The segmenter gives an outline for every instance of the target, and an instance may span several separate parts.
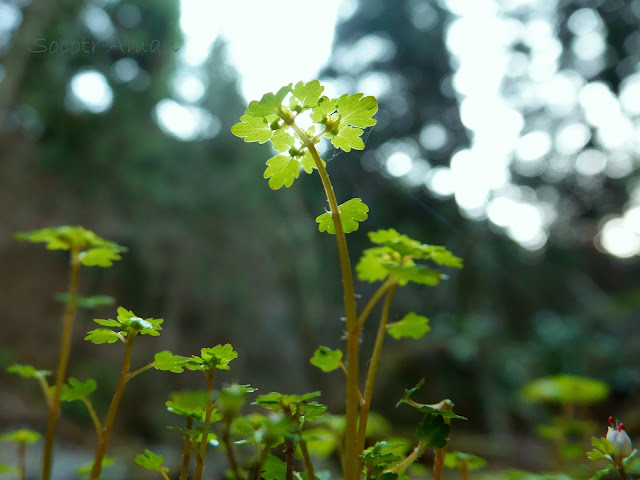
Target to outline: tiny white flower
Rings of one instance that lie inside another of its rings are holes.
[[[609,421],[612,425],[608,427],[606,438],[608,440],[612,443],[615,449],[615,456],[618,458],[625,458],[632,454],[632,445],[631,440],[626,432],[624,422],[614,426],[612,421]]]

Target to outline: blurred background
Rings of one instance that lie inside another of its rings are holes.
[[[379,98],[378,122],[366,139],[366,151],[337,154],[325,145],[325,156],[339,201],[360,196],[371,208],[369,219],[349,238],[352,263],[368,245],[366,231],[391,227],[426,243],[441,244],[464,259],[464,269],[436,288],[406,287],[395,296],[394,320],[413,310],[430,318],[433,331],[422,341],[387,341],[373,408],[395,424],[396,432],[411,434],[414,413],[394,406],[404,390],[425,376],[428,382],[415,399],[429,404],[449,397],[469,420],[455,427],[460,448],[487,457],[493,464],[535,469],[550,468],[551,460],[543,454],[513,453],[522,446],[546,447],[535,435],[535,424],[549,419],[555,409],[526,404],[517,393],[530,379],[561,373],[582,375],[607,382],[612,394],[587,412],[604,429],[608,414],[624,419],[632,438],[640,426],[637,396],[640,383],[640,267],[640,0],[329,0],[324,2],[180,0],[0,0],[0,350],[1,430],[25,426],[43,431],[45,414],[38,387],[4,374],[4,366],[16,362],[52,369],[55,364],[62,308],[53,295],[66,289],[67,257],[35,245],[17,244],[12,233],[63,224],[82,225],[130,249],[112,269],[82,269],[81,293],[109,295],[141,316],[165,317],[163,336],[139,342],[136,360],[143,365],[155,351],[167,349],[186,356],[218,343],[232,343],[240,356],[219,381],[249,383],[263,393],[323,390],[322,401],[338,412],[344,399],[341,373],[323,374],[307,362],[318,345],[342,346],[342,293],[334,237],[319,234],[314,220],[326,206],[319,178],[305,175],[291,188],[272,193],[262,175],[269,147],[245,144],[229,132],[251,100],[290,82],[320,78],[330,95],[360,92]],[[169,390],[199,387],[199,378],[151,372],[133,382],[125,397],[112,454],[132,457],[139,445],[179,449],[181,440],[163,427],[172,421],[163,407]],[[78,314],[70,375],[98,380],[97,409],[104,412],[119,373],[121,352],[117,345],[94,346],[81,340],[94,319],[115,315],[115,306]],[[59,434],[63,454],[86,459],[94,438],[83,405],[66,405]],[[358,282],[356,289],[363,304],[375,287]],[[375,331],[366,330],[363,351],[370,352]]]

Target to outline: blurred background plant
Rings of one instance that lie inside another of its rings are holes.
[[[231,380],[249,383],[261,392],[323,390],[322,402],[339,406],[344,393],[307,362],[318,343],[330,343],[342,334],[339,274],[333,242],[316,234],[314,218],[324,206],[317,182],[303,180],[298,188],[272,194],[261,174],[267,152],[242,145],[229,132],[249,100],[289,82],[319,76],[336,93],[361,91],[379,98],[378,124],[367,139],[367,151],[328,164],[340,198],[362,197],[373,208],[361,234],[351,235],[352,259],[367,245],[366,231],[390,227],[447,248],[465,260],[465,269],[426,297],[422,289],[408,289],[397,296],[397,312],[418,311],[430,317],[432,330],[424,342],[390,344],[376,389],[397,393],[426,375],[425,397],[454,399],[457,411],[469,418],[454,437],[452,448],[483,456],[490,464],[542,470],[554,467],[553,449],[531,434],[548,417],[539,405],[523,402],[517,392],[532,379],[564,373],[597,379],[607,384],[612,394],[589,410],[594,418],[623,417],[632,436],[640,425],[640,412],[632,401],[640,384],[638,253],[640,249],[640,183],[636,180],[640,153],[640,0],[333,0],[310,12],[292,1],[260,2],[101,0],[1,0],[0,7],[0,245],[1,365],[22,361],[49,368],[55,363],[53,336],[61,308],[52,295],[65,289],[65,257],[52,264],[48,253],[14,242],[12,233],[60,224],[81,224],[130,248],[122,262],[104,275],[83,271],[83,292],[108,294],[142,314],[170,319],[160,348],[183,353],[212,343],[232,343],[240,353]],[[134,413],[122,412],[118,445],[166,441],[163,423],[165,391],[191,387],[175,377],[134,384],[128,394],[146,406]],[[4,373],[0,426],[40,428],[42,421],[37,384],[30,390]],[[70,374],[95,378],[106,390],[96,392],[96,408],[117,380],[108,365],[111,353],[87,348],[77,336]],[[82,406],[65,405],[60,434],[68,446],[82,446],[91,430]],[[412,423],[408,413],[393,408],[398,395],[385,402],[380,394],[373,408],[399,426]],[[95,50],[61,53],[61,41],[98,43]],[[273,27],[274,22],[297,33],[285,49]],[[371,349],[374,333],[366,331],[363,349]],[[79,324],[105,312],[82,313]],[[368,294],[370,287],[360,283],[357,293]]]

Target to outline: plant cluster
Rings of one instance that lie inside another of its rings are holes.
[[[231,132],[249,142],[270,142],[277,154],[267,160],[264,176],[273,190],[291,186],[302,171],[319,174],[329,208],[316,217],[319,231],[336,236],[344,295],[346,347],[320,346],[312,355],[309,363],[325,372],[341,370],[345,378],[345,412],[339,415],[328,413],[326,405],[318,402],[319,392],[300,394],[269,393],[256,395],[251,403],[255,408],[245,414],[245,407],[255,390],[248,385],[234,384],[215,388],[216,370],[227,370],[238,354],[229,343],[202,348],[197,355],[184,356],[163,350],[138,366],[132,366],[132,351],[138,337],[161,335],[163,319],[144,318],[124,307],[118,307],[114,318],[93,320],[99,326],[87,332],[85,340],[95,344],[122,344],[122,368],[107,412],[102,417],[94,408],[90,397],[98,386],[93,379],[80,380],[67,375],[74,321],[79,307],[88,308],[104,305],[111,300],[105,296],[82,297],[77,293],[80,267],[110,267],[126,249],[83,228],[65,226],[16,235],[21,240],[46,243],[48,249],[69,251],[69,292],[58,297],[66,303],[58,361],[53,382],[47,381],[53,372],[15,363],[6,370],[22,377],[36,379],[42,390],[48,411],[41,480],[49,480],[58,419],[62,402],[82,401],[95,427],[96,445],[93,462],[78,469],[79,474],[96,480],[114,460],[106,455],[125,388],[132,379],[152,369],[179,374],[191,371],[203,373],[202,390],[173,392],[165,403],[168,411],[182,418],[181,425],[168,427],[182,437],[182,458],[172,478],[201,480],[205,473],[207,453],[211,448],[222,448],[228,461],[227,477],[236,480],[325,480],[331,476],[330,471],[316,469],[315,459],[335,455],[341,463],[343,480],[410,480],[411,470],[429,448],[434,451],[433,479],[441,480],[444,467],[458,470],[463,479],[468,479],[471,470],[485,466],[484,459],[461,452],[447,452],[452,420],[465,420],[453,411],[453,401],[446,399],[427,405],[412,399],[425,380],[406,390],[397,404],[409,406],[419,413],[413,442],[393,437],[373,443],[371,406],[384,343],[388,335],[395,340],[420,339],[431,330],[428,317],[410,311],[397,321],[390,321],[390,311],[396,290],[409,284],[434,286],[447,277],[441,268],[462,268],[462,260],[443,247],[421,243],[390,228],[368,233],[372,246],[364,251],[354,270],[359,280],[379,285],[373,296],[358,309],[346,235],[357,230],[368,215],[369,207],[358,197],[339,203],[317,145],[326,138],[335,148],[346,152],[364,149],[363,132],[376,123],[377,99],[359,94],[328,98],[318,80],[290,84],[251,103]],[[606,458],[625,479],[627,462],[635,455],[623,424],[616,424],[611,426],[606,438],[594,439],[593,460]],[[39,440],[39,434],[26,429],[3,434],[0,440],[14,442],[18,449],[18,466],[0,466],[0,472],[13,473],[24,480],[26,445]],[[148,449],[134,458],[136,464],[169,480],[172,476],[163,457]],[[371,357],[364,363],[360,350],[361,333],[373,322],[369,318],[378,304],[382,303]]]

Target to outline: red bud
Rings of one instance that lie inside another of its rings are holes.
[[[624,423],[620,423],[617,430],[622,431],[626,429],[626,427]]]
[[[609,424],[614,424],[615,422],[614,423],[614,418],[611,416],[609,416],[608,419]]]

